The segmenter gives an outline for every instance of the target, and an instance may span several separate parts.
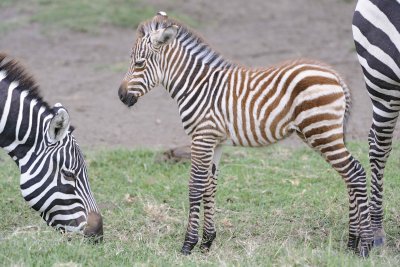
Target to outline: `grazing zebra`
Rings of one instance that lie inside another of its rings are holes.
[[[367,255],[372,241],[366,183],[366,175],[363,168],[347,149],[344,144],[343,125],[345,114],[349,107],[349,94],[345,85],[338,74],[323,64],[308,60],[300,60],[288,62],[265,69],[251,69],[230,62],[224,59],[199,37],[184,25],[167,17],[164,12],[160,12],[151,20],[143,23],[138,27],[136,43],[133,48],[131,65],[118,91],[121,101],[128,106],[132,106],[142,96],[159,84],[163,85],[178,105],[184,129],[192,137],[191,152],[191,168],[189,186],[189,197],[190,207],[188,225],[182,250],[182,254],[189,254],[198,241],[200,207],[202,200],[204,205],[204,226],[201,250],[208,251],[216,235],[214,220],[217,172],[223,144],[257,147],[271,144],[295,132],[309,145],[321,154],[343,178],[348,188],[350,207],[349,240],[348,245],[351,249],[358,250],[363,257]]]
[[[83,232],[85,236],[91,237],[101,241],[103,233],[102,218],[91,192],[88,180],[86,165],[81,151],[72,134],[73,129],[70,125],[70,119],[67,111],[61,104],[57,104],[52,108],[40,98],[38,89],[33,80],[15,60],[7,60],[5,54],[0,53],[0,145],[10,156],[18,166],[21,174],[20,179],[20,186],[23,197],[33,209],[40,212],[41,216],[47,224],[63,231]]]
[[[370,210],[371,214],[371,224],[374,235],[374,245],[379,246],[383,244],[385,239],[385,234],[383,228],[383,176],[385,165],[391,151],[393,134],[399,113],[400,109],[400,1],[378,0],[364,0],[358,1],[353,19],[353,35],[359,60],[363,71],[367,89],[373,105],[373,119],[369,134],[369,154],[372,177],[371,188]]]

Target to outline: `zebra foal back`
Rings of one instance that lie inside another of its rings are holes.
[[[225,107],[215,107],[215,112],[224,114],[216,118],[220,120],[219,124],[226,124],[228,129],[228,137],[235,145],[250,146],[261,146],[276,142],[295,131],[304,139],[311,139],[313,135],[322,133],[321,127],[329,128],[333,131],[343,128],[343,119],[349,108],[350,100],[347,88],[337,74],[325,64],[309,60],[297,60],[283,63],[266,70],[256,70],[240,68],[227,71],[228,76],[224,97]],[[329,135],[329,130],[324,132]]]

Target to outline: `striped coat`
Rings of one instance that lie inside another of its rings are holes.
[[[350,104],[350,97],[346,86],[338,74],[325,64],[308,60],[289,61],[266,69],[253,69],[238,65],[226,60],[195,33],[184,25],[167,17],[165,13],[159,13],[154,19],[143,23],[139,26],[137,39],[132,51],[132,60],[131,65],[119,89],[119,97],[125,105],[132,106],[141,97],[158,84],[162,85],[176,101],[185,131],[192,137],[191,156],[191,170],[189,184],[189,198],[190,206],[188,226],[182,250],[183,254],[189,254],[198,241],[198,232],[200,217],[200,203],[204,202],[204,227],[201,249],[208,251],[216,234],[214,222],[214,198],[216,190],[216,180],[222,145],[229,144],[244,146],[264,146],[275,142],[293,133],[299,135],[307,144],[320,153],[343,178],[349,190],[350,220],[349,247],[356,250],[361,249],[361,255],[367,255],[372,238],[364,170],[347,149],[344,143],[344,120]]]
[[[17,61],[7,59],[7,55],[0,53],[0,145],[14,161],[20,170],[20,186],[22,195],[27,202],[34,210],[38,211],[47,224],[63,231],[77,231],[82,232],[87,236],[92,236],[101,239],[103,234],[102,219],[89,185],[86,164],[82,153],[72,133],[73,129],[70,125],[70,118],[66,109],[60,103],[51,108],[39,95],[39,90],[32,79]]]
[[[372,178],[371,185],[371,221],[374,234],[374,245],[381,245],[384,243],[385,235],[383,228],[383,177],[384,169],[392,147],[392,142],[393,134],[400,110],[400,1],[392,0],[360,0],[357,4],[353,19],[353,35],[358,56],[363,71],[367,89],[372,102],[373,110],[373,119],[369,134],[369,154]]]

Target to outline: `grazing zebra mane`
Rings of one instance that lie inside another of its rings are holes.
[[[17,90],[23,91],[27,91],[29,99],[36,99],[39,103],[43,105],[48,109],[50,109],[49,105],[43,100],[40,94],[39,89],[34,79],[18,61],[14,60],[6,60],[8,57],[8,55],[0,52],[0,72],[5,71],[6,75],[5,81],[9,83],[14,81],[18,81],[19,86],[16,87]]]
[[[239,64],[231,62],[231,61],[226,59],[209,44],[201,35],[192,29],[177,20],[169,18],[165,15],[156,15],[153,19],[142,22],[138,27],[137,31],[138,35],[138,38],[142,38],[148,33],[174,25],[179,27],[178,33],[176,39],[188,41],[190,39],[189,43],[196,43],[197,46],[201,46],[201,51],[206,51],[202,57],[202,63],[206,64],[210,62],[213,67],[229,67],[238,66]]]

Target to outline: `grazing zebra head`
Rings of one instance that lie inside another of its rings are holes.
[[[33,80],[15,60],[5,62],[6,55],[0,53],[0,144],[18,165],[21,173],[20,186],[23,197],[33,209],[40,212],[47,224],[63,231],[83,232],[85,236],[94,237],[101,240],[103,234],[102,219],[90,189],[85,161],[82,153],[72,134],[73,129],[70,125],[70,118],[68,112],[60,103],[51,108],[41,98],[38,94],[38,89]]]
[[[145,94],[160,83],[163,78],[164,73],[162,71],[163,67],[161,63],[161,55],[168,45],[174,41],[177,35],[179,28],[176,24],[171,23],[165,12],[159,12],[150,23],[142,23],[138,28],[136,42],[132,50],[131,61],[131,65],[119,89],[119,98],[128,106],[133,106],[137,101],[137,99]]]

